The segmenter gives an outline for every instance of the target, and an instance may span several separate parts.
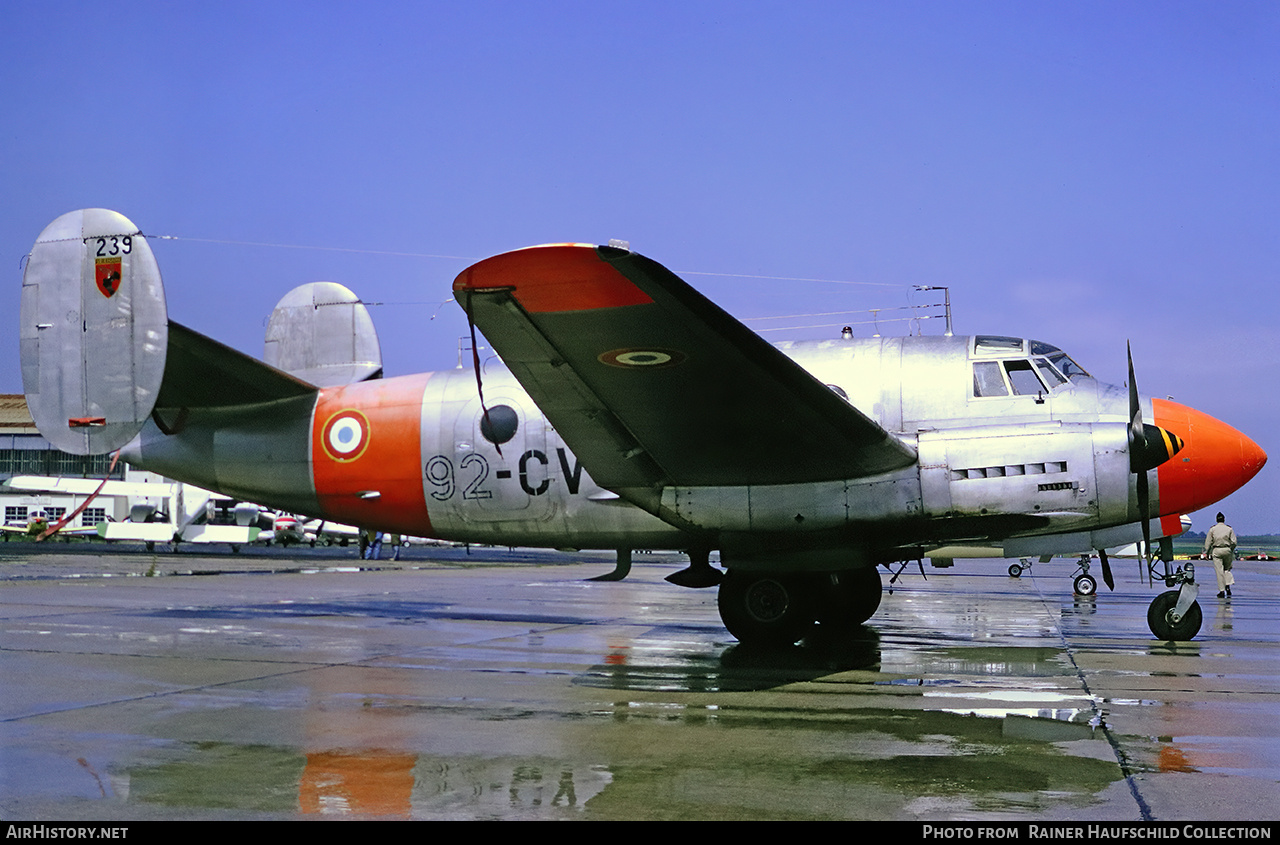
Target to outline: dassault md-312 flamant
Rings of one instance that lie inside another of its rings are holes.
[[[24,390],[37,427],[56,447],[78,454],[114,452],[137,466],[271,508],[398,533],[488,544],[619,550],[620,569],[634,547],[687,550],[691,565],[668,579],[686,586],[717,586],[722,622],[739,641],[795,642],[816,626],[854,626],[872,617],[882,598],[879,565],[931,557],[1076,555],[1181,532],[1180,515],[1206,507],[1241,487],[1261,469],[1267,456],[1250,438],[1204,413],[1171,401],[1138,396],[1131,367],[1128,390],[1098,382],[1055,345],[1004,336],[862,338],[770,345],[658,263],[624,248],[563,244],[520,249],[478,262],[456,277],[453,296],[502,358],[459,370],[383,378],[378,341],[365,306],[340,284],[314,283],[290,291],[271,315],[264,363],[169,320],[157,263],[139,227],[115,212],[93,208],[63,215],[40,234],[24,271],[20,337]],[[1161,639],[1190,639],[1202,620],[1191,567],[1171,572],[1164,542],[1166,585],[1147,613],[1152,630]],[[708,564],[714,550],[725,572]]]

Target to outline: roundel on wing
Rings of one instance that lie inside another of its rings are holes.
[[[598,356],[599,362],[615,367],[633,369],[657,369],[674,366],[684,361],[687,356],[680,350],[660,348],[624,348],[608,351]]]
[[[342,462],[354,461],[362,455],[368,445],[370,430],[368,419],[360,411],[353,409],[344,409],[334,414],[326,423],[322,431],[322,445],[326,453],[335,460]]]

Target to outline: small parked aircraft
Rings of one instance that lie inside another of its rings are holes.
[[[272,517],[256,504],[235,501],[217,493],[188,484],[73,478],[56,478],[40,476],[14,476],[4,481],[0,486],[8,490],[89,496],[98,495],[125,497],[131,502],[127,521],[104,521],[89,529],[59,529],[58,534],[94,535],[105,540],[143,542],[150,548],[156,543],[172,543],[175,549],[179,543],[208,544],[228,544],[235,550],[258,539],[261,518],[270,526]]]
[[[718,605],[728,631],[742,641],[793,643],[817,626],[837,629],[869,620],[882,600],[878,565],[931,557],[936,566],[965,556],[1033,557],[1082,554],[1142,540],[1145,548],[1178,532],[1181,515],[1208,506],[1244,485],[1265,464],[1266,454],[1248,437],[1205,413],[1168,400],[1140,397],[1131,371],[1127,390],[1098,382],[1056,345],[1010,336],[861,338],[770,345],[658,263],[624,248],[563,244],[518,250],[481,261],[456,277],[453,296],[503,360],[474,360],[470,369],[386,378],[368,311],[349,290],[331,282],[307,284],[287,294],[270,318],[264,363],[169,320],[158,267],[142,232],[119,213],[93,208],[63,215],[40,234],[24,272],[20,339],[25,394],[38,428],[56,447],[78,454],[120,453],[136,466],[285,511],[402,534],[497,545],[617,549],[620,573],[634,548],[686,549],[691,565],[667,579],[683,586],[719,586]],[[1171,543],[1160,542],[1168,590],[1153,601],[1147,620],[1161,639],[1190,639],[1201,624],[1193,567],[1170,570]],[[726,573],[708,564],[715,550]]]

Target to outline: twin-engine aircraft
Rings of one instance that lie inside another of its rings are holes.
[[[386,378],[369,313],[350,291],[334,283],[305,284],[284,297],[269,322],[264,363],[169,320],[159,271],[146,239],[133,223],[115,212],[93,208],[63,215],[40,234],[24,272],[21,321],[23,386],[36,424],[53,445],[77,455],[114,452],[138,467],[280,510],[402,534],[497,545],[617,549],[621,575],[633,548],[686,549],[691,565],[667,579],[685,586],[717,586],[720,615],[729,632],[743,642],[792,643],[818,629],[855,626],[872,617],[882,599],[879,565],[921,558],[1070,556],[1180,533],[1180,515],[1206,507],[1241,487],[1261,469],[1267,455],[1245,435],[1200,411],[1166,400],[1139,397],[1131,372],[1127,390],[1098,382],[1057,346],[1005,336],[858,338],[770,345],[658,263],[623,248],[565,244],[519,249],[478,262],[456,277],[453,296],[501,357],[452,371]],[[1170,573],[1165,542],[1167,585],[1147,613],[1153,633],[1161,639],[1191,639],[1202,621],[1191,566]],[[714,550],[725,572],[708,564]]]

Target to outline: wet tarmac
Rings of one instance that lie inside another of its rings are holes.
[[[15,543],[0,546],[0,817],[33,820],[388,818],[455,819],[817,819],[1066,821],[1275,820],[1280,806],[1280,563],[1240,562],[1232,601],[1203,594],[1204,626],[1196,641],[1175,645],[1154,641],[1144,619],[1155,590],[1139,583],[1137,562],[1117,564],[1117,592],[1083,599],[1070,595],[1071,561],[1042,563],[1015,580],[1002,561],[966,561],[949,570],[909,571],[867,627],[847,639],[764,653],[737,645],[718,622],[714,591],[676,588],[661,579],[682,564],[674,554],[637,555],[632,575],[618,584],[583,580],[611,569],[611,556],[420,548],[362,571],[350,550],[195,554]]]

